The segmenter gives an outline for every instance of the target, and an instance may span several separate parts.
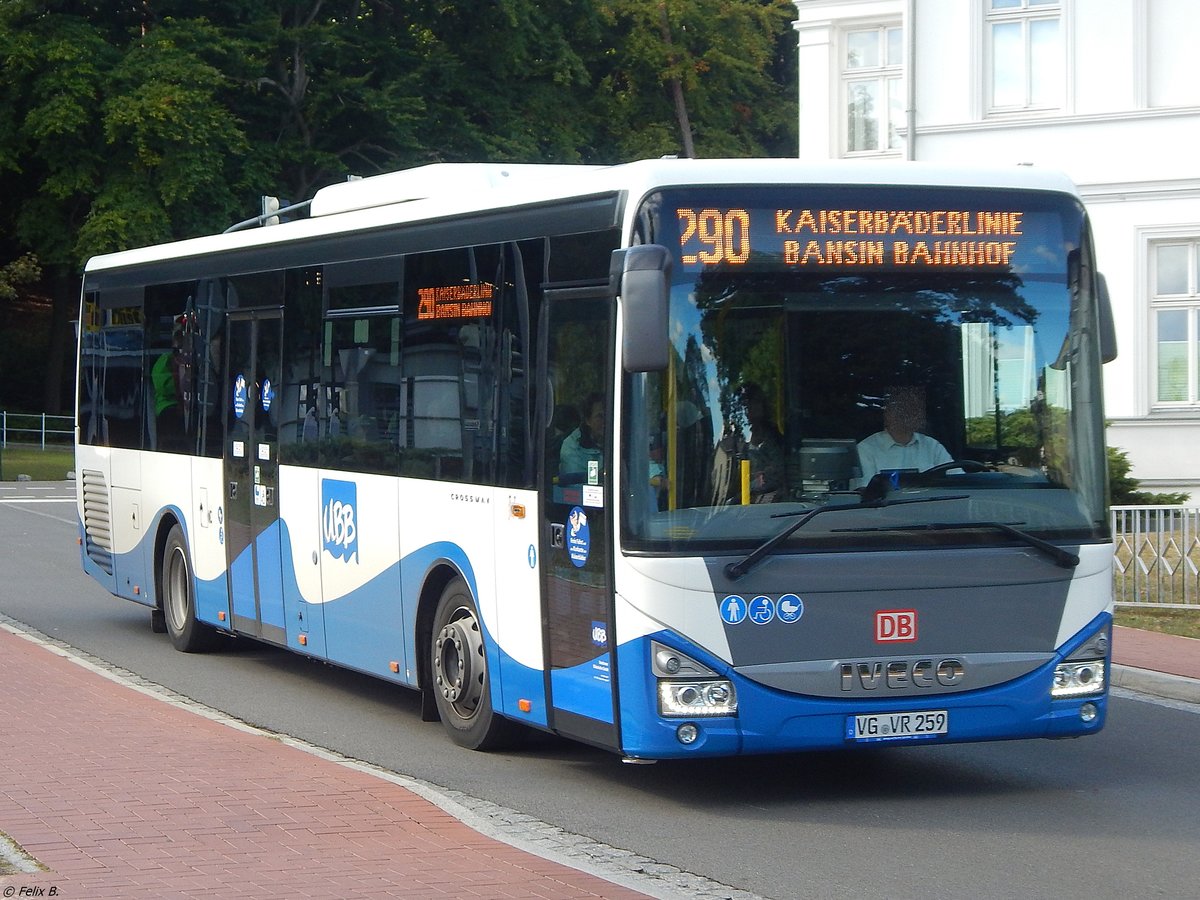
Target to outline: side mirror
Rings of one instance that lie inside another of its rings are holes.
[[[1118,354],[1115,324],[1106,278],[1103,274],[1097,273],[1097,300],[1099,319],[1099,332],[1101,359],[1103,363],[1109,363],[1116,359]]]
[[[620,301],[623,333],[623,367],[626,372],[648,372],[666,370],[669,358],[668,315],[670,289],[671,255],[666,247],[651,244],[637,246],[614,252],[610,272],[610,287]]]

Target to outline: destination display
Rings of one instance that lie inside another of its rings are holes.
[[[417,316],[418,320],[435,319],[460,319],[490,317],[492,313],[495,288],[490,282],[417,288],[418,304]]]
[[[680,258],[685,269],[692,270],[706,266],[738,266],[766,260],[789,267],[863,266],[886,267],[1012,267],[1026,233],[1026,214],[1023,210],[885,209],[810,208],[678,207],[675,211],[679,228]]]

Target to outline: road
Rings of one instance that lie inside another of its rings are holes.
[[[288,734],[421,780],[510,808],[565,829],[761,896],[775,898],[976,896],[981,897],[1064,897],[1195,896],[1200,884],[1200,785],[1196,749],[1200,744],[1200,709],[1124,693],[1115,697],[1106,731],[1094,738],[1064,742],[1032,741],[629,766],[600,751],[541,736],[519,752],[481,755],[451,746],[437,724],[421,723],[414,693],[246,641],[209,655],[176,654],[164,635],[152,634],[146,609],[111,596],[79,571],[74,506],[59,499],[70,487],[2,485],[0,497],[0,613],[166,687],[259,726]]]

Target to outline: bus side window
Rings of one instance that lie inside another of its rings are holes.
[[[195,381],[194,377],[196,340],[194,311],[196,282],[152,285],[145,292],[144,338],[147,394],[146,394],[144,449],[180,453],[194,452],[197,427]]]
[[[402,389],[399,425],[400,469],[402,475],[490,484],[497,480],[498,416],[511,413],[511,396],[500,397],[508,382],[500,366],[501,358],[512,360],[513,340],[497,327],[505,297],[504,254],[498,244],[410,255],[406,260],[403,310],[406,339],[401,367]]]
[[[143,359],[144,336],[143,321],[143,287],[89,292],[87,306],[88,317],[81,330],[81,356],[79,392],[81,440],[86,444],[134,449],[141,448],[144,410]]]

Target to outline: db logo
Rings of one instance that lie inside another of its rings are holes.
[[[876,611],[875,616],[875,641],[879,643],[904,642],[912,642],[917,640],[917,611],[911,610],[892,610]]]

